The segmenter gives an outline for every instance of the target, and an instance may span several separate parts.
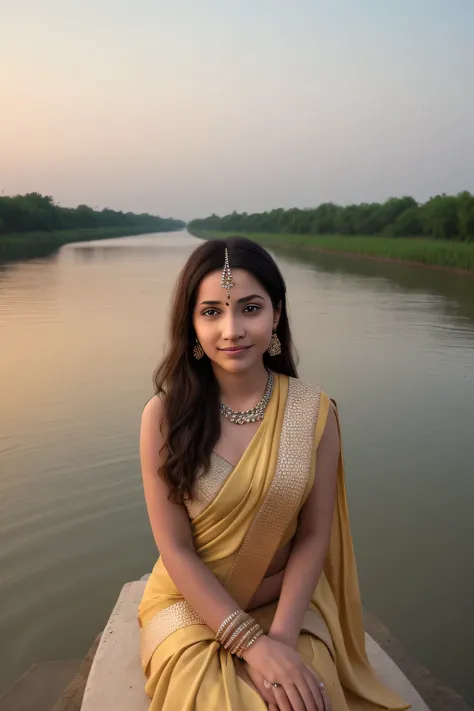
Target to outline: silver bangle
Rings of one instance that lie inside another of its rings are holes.
[[[244,632],[236,642],[234,646],[230,651],[238,656],[242,652],[245,647],[247,641],[257,632],[261,625],[255,622],[251,627]]]
[[[220,626],[216,634],[217,638],[222,632],[228,622],[230,622],[235,616],[241,612],[241,610],[239,609],[235,611],[224,620]]]
[[[232,644],[238,635],[244,631],[251,625],[254,624],[246,619],[245,621],[241,623],[233,633],[229,639],[224,643],[224,648],[229,649],[232,645]]]
[[[225,646],[227,642],[235,630],[247,617],[247,613],[240,611],[226,626],[219,637],[215,638]]]
[[[259,637],[265,634],[263,629],[261,627],[245,646],[245,647],[242,651],[241,650],[237,656],[242,657],[242,655]]]

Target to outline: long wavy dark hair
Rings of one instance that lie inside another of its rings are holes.
[[[275,309],[281,301],[281,310],[277,331],[282,350],[280,355],[272,357],[266,352],[263,357],[265,366],[274,371],[297,378],[294,349],[288,320],[286,298],[286,285],[278,267],[268,252],[254,241],[241,237],[231,237],[227,239],[205,241],[191,254],[178,277],[173,296],[170,323],[170,341],[163,359],[156,369],[153,376],[156,394],[163,400],[167,432],[165,436],[163,463],[158,473],[172,486],[172,499],[177,503],[182,503],[184,496],[191,491],[196,474],[203,467],[205,471],[209,467],[211,453],[220,435],[219,387],[208,356],[198,360],[193,355],[196,336],[193,324],[193,314],[199,286],[203,278],[211,272],[222,271],[226,247],[228,251],[231,269],[243,269],[252,274],[261,284],[270,297]]]

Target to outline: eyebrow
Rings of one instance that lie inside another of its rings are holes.
[[[256,294],[251,294],[251,295],[239,298],[236,303],[246,303],[253,300],[258,299],[264,300],[264,297],[260,295]],[[222,301],[217,301],[213,300],[215,301],[203,301],[202,300],[201,305],[219,305],[223,303]]]

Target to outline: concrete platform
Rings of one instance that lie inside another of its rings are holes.
[[[61,694],[50,711],[80,711],[87,681],[102,635],[100,633],[94,641],[86,656],[81,663],[78,671],[69,685],[63,689]]]
[[[135,581],[124,585],[103,633],[92,665],[84,694],[81,711],[148,711],[150,700],[144,692],[145,679],[140,663],[139,638],[139,628],[137,618],[137,609],[145,587],[145,581]]]
[[[80,711],[148,711],[150,701],[144,692],[144,679],[139,660],[139,630],[137,622],[137,607],[144,591],[145,580],[128,583],[124,586],[101,638],[90,672]],[[413,711],[429,711],[429,708],[407,677],[376,641],[367,634],[367,649],[369,658],[380,678],[411,704]]]

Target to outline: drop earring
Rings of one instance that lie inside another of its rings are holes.
[[[267,351],[270,356],[275,356],[280,355],[282,351],[281,347],[281,343],[275,331],[273,331],[269,347],[268,347]]]
[[[193,348],[193,353],[194,357],[198,360],[202,359],[204,355],[204,352],[202,347],[197,338],[196,339],[196,343]]]

